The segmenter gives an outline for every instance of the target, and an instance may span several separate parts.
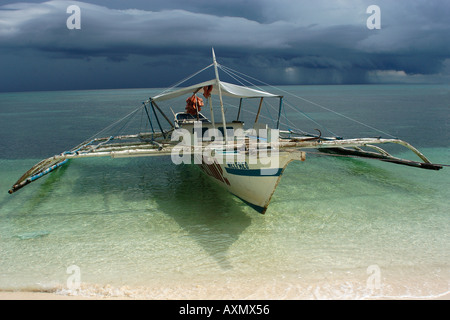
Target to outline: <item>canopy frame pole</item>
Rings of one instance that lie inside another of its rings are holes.
[[[150,98],[150,101],[157,109],[163,116],[166,120],[171,126],[173,129],[174,127],[174,125],[167,116],[159,107],[154,100]]]
[[[150,116],[150,115],[147,108],[147,105],[144,101],[143,105],[144,103],[144,107],[147,117],[148,120],[153,134],[155,133],[152,122]],[[152,138],[153,140],[153,135]]]
[[[241,110],[243,99],[244,98],[240,98],[240,100],[238,112],[236,121],[239,121]]]
[[[280,125],[280,121],[281,113],[283,105],[283,98],[281,95],[280,99],[279,108],[278,114],[277,125],[276,129],[278,130]]]
[[[255,125],[258,121],[259,117],[260,114],[263,101],[264,98],[262,97],[260,100],[259,106],[255,121]]]
[[[213,61],[215,72],[217,83],[219,95],[220,103],[222,118],[223,130],[224,132],[225,142],[228,141],[228,137],[226,125],[226,120],[224,110],[222,95],[220,81],[218,71],[217,63],[214,51],[214,49],[212,49]]]
[[[151,101],[151,103],[152,109],[156,119],[157,123],[164,138],[164,139],[166,138],[166,134],[165,134],[158,117],[154,106],[153,103],[153,101]]]

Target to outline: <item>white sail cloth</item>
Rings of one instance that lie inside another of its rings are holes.
[[[228,96],[238,98],[251,98],[280,97],[280,96],[263,91],[250,88],[242,86],[232,84],[225,82],[220,81],[221,95]],[[217,86],[218,81],[215,79],[208,81],[204,82],[194,85],[176,90],[160,94],[152,98],[152,100],[157,101],[162,101],[172,99],[186,94],[193,93],[202,88],[212,85],[213,87],[211,94],[215,95],[219,95],[218,84]]]

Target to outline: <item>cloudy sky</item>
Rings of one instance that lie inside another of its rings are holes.
[[[23,2],[0,0],[0,91],[59,90],[84,89],[163,87],[174,83],[211,63],[211,48],[214,47],[219,63],[272,84],[343,84],[366,83],[450,83],[450,0],[208,0],[127,0],[45,1],[27,0]],[[381,12],[381,29],[369,29],[366,22],[371,15],[366,9],[371,5],[377,5]],[[66,22],[76,22],[66,10],[71,4],[80,7],[80,29],[69,29]]]

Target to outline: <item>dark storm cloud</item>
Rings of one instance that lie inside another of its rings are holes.
[[[26,70],[15,64],[25,65],[31,70],[29,84],[39,76],[43,87],[47,78],[51,90],[63,84],[63,88],[154,86],[170,84],[193,71],[210,63],[210,49],[214,47],[221,63],[255,75],[270,83],[350,83],[394,81],[448,81],[450,51],[449,24],[450,2],[437,0],[375,1],[381,7],[382,30],[370,30],[366,27],[367,9],[374,1],[343,0],[291,1],[286,0],[272,1],[265,0],[257,1],[129,1],[110,0],[86,2],[61,1],[10,3],[0,7],[0,67],[3,71],[0,77],[0,90],[14,90],[24,83],[15,82],[17,69]],[[81,30],[67,30],[67,6],[75,4],[81,8]],[[159,76],[149,77],[148,73]]]

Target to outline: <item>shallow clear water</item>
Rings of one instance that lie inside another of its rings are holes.
[[[260,215],[208,179],[194,166],[172,164],[169,158],[99,159],[78,159],[12,195],[6,192],[24,172],[41,159],[71,148],[134,109],[144,99],[158,90],[122,90],[13,93],[0,94],[0,285],[0,290],[20,290],[47,291],[70,294],[149,298],[289,299],[306,298],[435,297],[449,291],[450,278],[450,203],[449,196],[450,174],[448,168],[435,172],[375,161],[328,157],[308,154],[306,162],[294,162],[287,167],[265,216]],[[411,142],[436,163],[450,163],[450,89],[445,86],[313,86],[282,88]],[[335,133],[346,137],[375,136],[368,128],[303,103],[302,110]],[[67,268],[73,265],[79,267],[81,284],[80,290],[71,290],[67,282],[71,275]],[[413,159],[415,155],[396,148],[395,154]],[[373,287],[373,266],[377,269],[378,286]],[[286,108],[286,116],[296,120],[299,115]],[[304,128],[315,129],[315,123],[304,122]]]

